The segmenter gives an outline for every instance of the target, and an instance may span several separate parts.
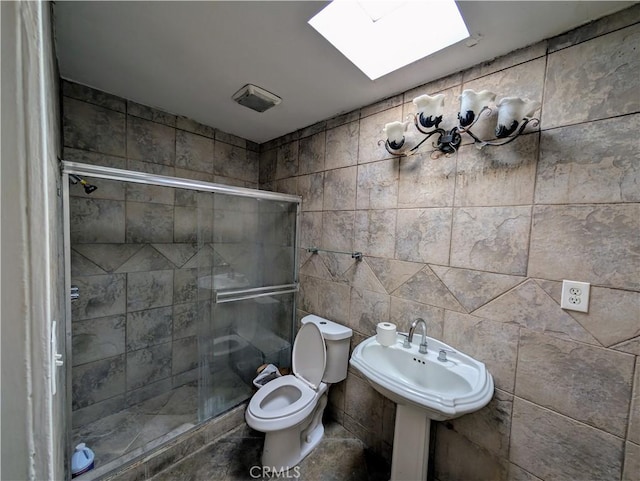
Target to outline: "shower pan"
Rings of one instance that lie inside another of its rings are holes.
[[[258,367],[266,362],[289,368],[295,316],[295,293],[298,289],[296,244],[300,197],[86,164],[63,161],[63,186],[65,237],[67,308],[66,349],[69,459],[76,444],[84,443],[95,452],[95,469],[76,479],[92,479],[146,454],[178,435],[208,421],[249,399],[253,392],[252,382]]]

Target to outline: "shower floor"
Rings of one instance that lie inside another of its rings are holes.
[[[198,387],[196,383],[185,385],[101,419],[74,429],[72,434],[74,446],[82,442],[95,452],[95,468],[99,468],[113,462],[113,468],[143,453],[149,444],[162,438],[163,442],[195,426],[198,422]],[[215,415],[239,404],[249,398],[254,391],[232,372],[227,371],[223,374],[216,373],[217,392],[207,402],[206,409],[212,409]],[[91,478],[91,471],[81,478]]]

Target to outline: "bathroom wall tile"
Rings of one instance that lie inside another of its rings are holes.
[[[171,378],[165,378],[165,379],[147,384],[137,389],[128,389],[126,396],[126,406],[134,406],[151,399],[156,398],[161,395],[165,394],[171,390],[172,388]],[[138,354],[144,351],[136,351]]]
[[[429,267],[425,267],[392,293],[394,296],[419,302],[430,305],[460,312],[464,312],[464,309],[451,294],[449,291]]]
[[[355,213],[352,211],[326,211],[322,213],[322,234],[321,247],[324,249],[344,251],[351,251],[353,246]]]
[[[549,206],[534,206],[528,272],[529,276],[555,280],[576,279],[606,287],[640,290],[640,282],[637,274],[640,270],[640,239],[637,234],[640,230],[640,204],[617,204],[613,205]],[[577,252],[574,247],[578,241],[582,248]],[[564,260],[561,264],[558,259]]]
[[[198,241],[199,219],[204,216],[200,215],[196,207],[190,207],[174,206],[174,218],[172,238],[174,242],[181,243],[189,243],[193,244]]]
[[[354,121],[326,130],[326,137],[325,167],[327,170],[356,165],[358,157],[358,144],[357,140],[359,135],[359,121]]]
[[[121,243],[125,241],[125,203],[121,201],[73,197],[69,198],[70,221],[70,237],[73,244],[92,243]]]
[[[72,356],[73,366],[79,365],[115,356],[125,352],[125,325],[126,319],[124,315],[106,317],[74,322],[72,329]]]
[[[610,347],[620,352],[625,352],[639,356],[640,356],[640,336],[627,341]]]
[[[633,392],[631,400],[631,406],[629,418],[629,423],[627,435],[627,440],[640,445],[640,358],[636,357],[635,371]]]
[[[498,389],[487,406],[477,411],[464,416],[446,421],[446,426],[475,444],[502,458],[507,458],[508,454],[513,400],[513,396]]]
[[[527,259],[529,240],[529,230],[531,218],[531,207],[486,207],[458,208],[454,209],[451,248],[451,266],[489,271],[506,274],[523,275],[527,274]]]
[[[126,274],[107,275],[74,277],[71,283],[79,288],[80,298],[72,303],[72,319],[75,321],[105,317],[124,313],[126,309],[125,299]]]
[[[349,327],[368,336],[376,335],[376,327],[379,322],[389,322],[389,317],[390,299],[389,295],[362,289],[352,288],[349,313]]]
[[[640,473],[640,445],[629,442],[627,442],[625,446],[624,463],[622,481],[637,481],[638,477],[638,473]]]
[[[243,149],[247,149],[248,145],[248,141],[245,139],[216,129],[215,134],[215,140],[220,141],[224,143],[239,147]]]
[[[356,205],[356,184],[357,168],[355,166],[345,168],[326,171],[324,181],[324,187],[323,210],[353,210]]]
[[[525,62],[545,56],[548,41],[544,40],[535,44],[513,51],[508,54],[479,64],[463,72],[464,81],[468,82],[473,79],[486,76],[499,71],[510,68]]]
[[[541,153],[537,171],[535,201],[542,204],[639,202],[640,166],[637,160],[637,142],[626,133],[640,129],[640,114],[622,117],[545,131],[541,135]]]
[[[518,466],[510,462],[508,472],[508,479],[511,481],[542,481],[541,479],[524,470]]]
[[[301,138],[299,142],[299,174],[308,174],[323,171],[325,168],[325,133],[324,130],[309,137]]]
[[[298,307],[306,312],[313,313],[319,312],[319,302],[318,298],[319,292],[318,292],[321,285],[321,280],[317,278],[300,274],[299,278],[300,286],[298,294]]]
[[[246,149],[221,142],[216,141],[214,149],[214,173],[218,175],[255,182],[258,182],[258,165],[252,165],[250,169],[247,160],[247,153]]]
[[[387,151],[383,145],[378,145],[378,140],[385,140],[386,138],[383,132],[384,126],[388,123],[402,120],[402,105],[397,106],[383,111],[367,117],[363,117],[360,121],[358,143],[358,162],[359,164],[377,161],[393,157]]]
[[[458,72],[435,80],[405,92],[404,99],[405,104],[410,102],[415,98],[421,95],[427,94],[428,95],[433,95],[456,86],[459,86],[462,82],[462,73]]]
[[[457,481],[461,480],[468,481],[507,481],[508,464],[506,460],[497,456],[491,452],[482,448],[471,442],[453,430],[447,428],[445,423],[432,423],[432,429],[436,429],[436,441],[434,457],[434,471],[436,478],[440,481]]]
[[[326,129],[329,130],[334,128],[351,122],[358,121],[360,118],[360,110],[355,110],[344,114],[342,114],[331,118],[326,121]]]
[[[62,93],[65,97],[69,97],[78,100],[87,102],[102,107],[119,112],[125,112],[126,108],[126,101],[123,99],[114,95],[77,83],[62,79]]]
[[[355,376],[351,376],[346,379],[345,394],[345,413],[358,423],[367,429],[375,433],[381,433],[383,415],[384,397],[368,385],[368,382]]]
[[[123,157],[125,156],[125,115],[121,113],[95,105],[65,97],[63,97],[63,126],[64,146],[97,152]]]
[[[333,279],[343,282],[346,280],[347,272],[358,262],[350,256],[351,255],[341,253],[321,252],[317,255],[320,257],[330,273]]]
[[[126,242],[131,243],[167,243],[173,241],[173,206],[161,204],[157,204],[133,202],[127,202],[126,211]]]
[[[96,199],[125,200],[125,183],[118,181],[111,181],[104,179],[98,179],[85,176],[81,177],[90,184],[97,186],[99,188],[88,195],[80,184],[70,185],[69,195],[75,197],[89,197]],[[89,151],[70,148],[65,148],[63,156],[64,160],[74,162],[118,168],[126,168],[126,159],[122,158]]]
[[[171,370],[172,354],[171,343],[166,343],[148,348],[130,352],[127,355],[127,390],[130,391],[144,386],[153,382],[168,378],[171,374]]]
[[[589,309],[588,313],[573,311],[566,311],[594,336],[603,346],[611,346],[635,337],[640,336],[640,292],[604,288],[591,286],[590,292]]]
[[[97,275],[102,274],[106,274],[106,272],[96,264],[91,261],[77,252],[71,248],[71,277],[84,276]]]
[[[382,258],[372,258],[368,257],[367,262],[388,293],[390,293],[394,291],[412,277],[420,270],[425,267],[424,264],[418,263],[408,262]]]
[[[631,25],[640,22],[640,6],[636,4],[613,14],[599,19],[553,38],[549,40],[549,53],[587,41],[597,37]]]
[[[402,95],[397,95],[380,100],[375,103],[360,109],[361,118],[362,118],[396,107],[402,103]]]
[[[128,100],[127,101],[127,113],[130,115],[174,127],[176,126],[176,116],[167,112],[150,107]]]
[[[640,25],[634,25],[548,55],[548,62],[542,123],[544,129],[640,111],[640,101],[637,92],[640,87],[640,62],[635,47],[640,41]],[[582,92],[590,92],[590,96],[581,95]]]
[[[120,411],[125,407],[125,398],[123,393],[107,399],[91,404],[86,407],[77,409],[73,409],[71,419],[72,417],[72,429],[75,429]]]
[[[297,185],[298,189],[298,194],[303,197],[301,211],[321,211],[323,207],[324,177],[324,173],[320,172],[320,173],[299,176]]]
[[[480,151],[474,146],[467,146],[460,148],[457,157],[457,168],[455,198],[455,205],[464,206],[503,206],[532,204],[538,155],[538,134],[520,136],[518,141],[498,149],[484,149]]]
[[[359,251],[363,252],[366,256],[393,258],[395,251],[396,223],[396,210],[378,210],[356,211],[355,215],[354,238],[354,248]]]
[[[404,209],[398,210],[396,226],[396,258],[404,261],[425,262],[447,265],[449,264],[449,252],[451,241],[451,232],[452,212],[451,208],[430,208],[426,209]]]
[[[85,407],[123,393],[125,389],[125,370],[124,355],[120,355],[114,357],[89,363],[79,366],[74,367],[72,371],[72,409],[74,410]]]
[[[394,208],[397,206],[399,175],[398,164],[399,166],[399,160],[395,158],[391,159],[358,166],[357,183],[357,198],[356,209],[373,209]]]
[[[180,178],[184,178],[199,181],[210,182],[210,183],[215,181],[215,176],[209,173],[203,172],[194,171],[180,168],[176,167],[175,170],[175,176]]]
[[[387,293],[385,289],[375,275],[366,261],[355,261],[351,266],[339,279],[347,282],[352,287],[363,290],[367,290],[383,294]]]
[[[525,277],[514,276],[478,271],[440,266],[434,266],[430,267],[468,312],[470,312],[487,303],[525,280]]]
[[[162,271],[152,271],[131,273],[127,274],[127,311],[132,311],[168,306],[173,303],[173,270],[164,270]]]
[[[261,151],[259,155],[259,181],[261,184],[273,181],[275,179],[277,160],[277,149],[270,149],[272,150]]]
[[[126,330],[127,338],[127,351],[133,351],[165,343],[172,339],[172,322],[173,310],[171,306],[128,313]]]
[[[177,267],[181,267],[198,252],[198,246],[194,243],[171,243],[169,244],[152,244],[153,248],[159,252]]]
[[[609,350],[554,338],[537,333],[523,330],[520,337],[516,383],[516,395],[540,405],[618,436],[624,436],[628,419],[629,401],[631,395],[634,360],[633,356]],[[549,390],[548,386],[557,386]]]
[[[427,336],[441,340],[443,333],[444,309],[427,305],[417,302],[392,296],[390,300],[389,321],[396,324],[398,332],[408,332],[413,321],[418,318],[424,319],[427,324]]]
[[[329,281],[319,280],[318,282],[319,290],[317,294],[317,311],[311,310],[307,311],[313,313],[317,312],[320,316],[339,323],[347,324],[349,319],[350,292],[351,288],[343,284]]]
[[[449,311],[445,311],[443,337],[444,342],[486,364],[487,368],[492,375],[496,387],[509,393],[514,393],[515,374],[518,348],[519,330],[518,326],[500,323],[491,320]]]
[[[176,130],[171,127],[135,117],[127,116],[127,156],[133,159],[167,165],[174,165],[175,162]]]
[[[281,193],[293,195],[297,195],[297,177],[293,177],[286,179],[282,179],[275,181],[275,191]]]
[[[214,145],[214,141],[209,138],[180,130],[176,130],[176,154],[175,165],[190,170],[213,173]]]
[[[75,244],[72,248],[103,269],[108,272],[113,272],[123,264],[144,246],[141,244]]]
[[[197,284],[198,273],[198,269],[194,268],[190,269],[178,269],[174,270],[174,277],[173,288],[174,286],[173,300],[174,304],[192,302],[197,301],[198,282]]]
[[[276,151],[276,167],[274,180],[287,178],[298,174],[298,141],[296,140],[280,146]]]
[[[398,208],[425,207],[443,207],[453,205],[453,201],[455,185],[456,156],[433,159],[427,154],[417,154],[413,156],[402,158],[399,164]]]
[[[162,204],[173,205],[175,201],[175,189],[160,186],[135,184],[126,184],[126,195],[128,201],[158,203]],[[167,170],[171,171],[160,175],[173,175],[171,166]],[[140,164],[149,165],[149,163],[134,161]]]
[[[198,307],[195,301],[183,304],[174,304],[173,309],[173,338],[178,339],[196,335],[198,331],[198,322],[199,318],[198,311]]]
[[[512,290],[474,311],[474,315],[500,322],[518,325],[531,330],[544,333],[548,335],[570,340],[574,340],[598,346],[597,340],[556,303],[534,280],[528,280]]]
[[[174,265],[155,249],[148,245],[144,246],[115,271],[119,273],[136,272],[155,270],[173,269]]]
[[[196,134],[204,136],[213,139],[215,136],[215,130],[214,128],[197,122],[191,119],[182,116],[178,116],[176,120],[176,128],[184,130]]]
[[[514,401],[510,453],[510,460],[527,471],[542,479],[583,479],[587,472],[590,480],[611,479],[620,479],[622,466],[623,440],[609,434],[515,397]]]
[[[176,340],[173,343],[172,372],[174,375],[180,373],[192,370],[198,367],[198,343],[196,335]]]

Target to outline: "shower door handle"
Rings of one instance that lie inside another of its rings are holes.
[[[79,287],[77,286],[73,286],[72,284],[70,291],[70,297],[72,303],[80,298]]]

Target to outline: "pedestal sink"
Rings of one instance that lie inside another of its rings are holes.
[[[395,343],[387,347],[377,342],[376,336],[366,339],[355,348],[349,363],[365,376],[374,389],[397,404],[391,475],[391,481],[425,481],[427,476],[429,445],[430,420],[443,421],[476,411],[487,405],[493,396],[494,388],[493,379],[483,363],[435,339],[427,337],[428,353],[420,353],[418,345],[422,336],[416,335],[410,348],[403,347],[404,334],[397,334]]]

